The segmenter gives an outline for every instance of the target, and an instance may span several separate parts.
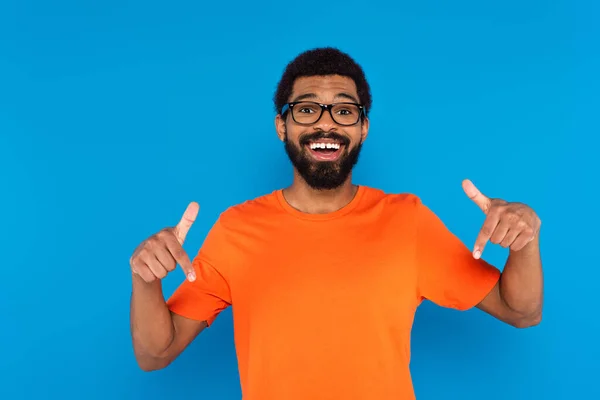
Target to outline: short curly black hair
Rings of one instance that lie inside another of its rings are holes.
[[[330,47],[325,47],[308,50],[302,53],[288,64],[277,86],[277,89],[273,99],[276,113],[280,113],[282,108],[289,100],[295,80],[300,77],[313,76],[339,75],[348,77],[354,80],[357,88],[360,103],[365,106],[365,114],[370,111],[372,103],[372,99],[369,85],[366,79],[365,74],[361,66],[354,61],[349,55],[336,48]]]

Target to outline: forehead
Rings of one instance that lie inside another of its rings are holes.
[[[294,101],[297,97],[312,94],[314,98],[323,101],[332,101],[341,95],[348,100],[347,96],[352,96],[358,103],[358,95],[355,82],[351,78],[337,75],[329,75],[327,76],[321,76],[301,77],[296,79],[293,86],[290,101]]]

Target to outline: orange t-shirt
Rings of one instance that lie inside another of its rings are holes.
[[[349,204],[338,211],[326,214],[307,214],[292,208],[279,190],[230,208],[220,215],[193,261],[198,276],[195,282],[184,281],[167,301],[172,312],[197,320],[206,320],[210,325],[222,310],[232,304],[235,344],[243,398],[247,400],[368,399],[415,399],[409,368],[411,330],[416,309],[425,298],[443,307],[465,310],[479,303],[498,281],[500,271],[483,260],[473,258],[471,252],[414,194],[387,194],[377,189],[360,185],[357,194]]]

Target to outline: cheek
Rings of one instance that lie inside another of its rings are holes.
[[[289,141],[297,145],[299,145],[299,139],[302,132],[295,131],[294,129],[289,129],[289,128],[284,131],[284,139]]]
[[[363,140],[363,134],[362,129],[358,128],[357,129],[357,130],[350,133],[349,131],[349,135],[351,139],[352,144],[350,145],[354,146],[360,144]]]

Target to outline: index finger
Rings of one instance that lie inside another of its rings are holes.
[[[490,213],[486,218],[477,238],[475,242],[473,253],[474,258],[478,259],[480,258],[485,246],[492,236],[499,222],[499,217],[494,213]]]
[[[183,248],[178,239],[175,235],[168,235],[165,241],[166,246],[168,250],[171,254],[175,260],[182,268],[188,280],[192,282],[196,279],[195,271],[189,257]]]

